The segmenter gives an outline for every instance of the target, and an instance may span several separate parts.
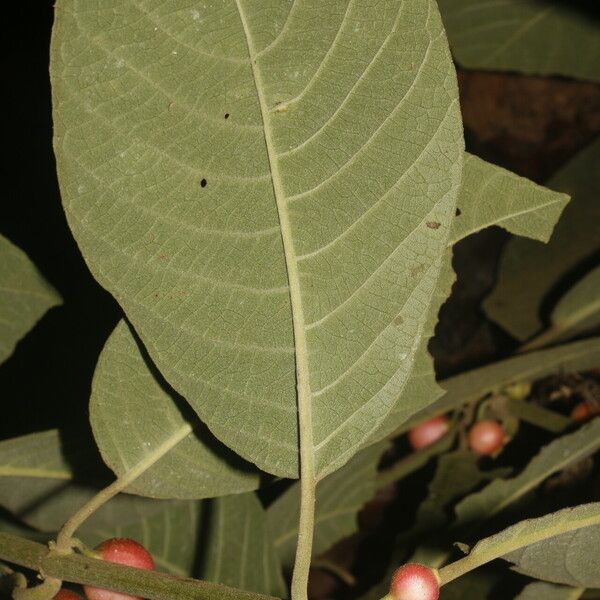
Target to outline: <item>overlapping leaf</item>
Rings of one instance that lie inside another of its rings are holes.
[[[23,251],[17,247],[4,237],[0,235],[0,363],[11,355],[17,342],[29,331],[48,309],[61,303],[61,298],[54,288],[45,280]]]
[[[155,6],[151,2],[92,8],[75,0],[63,0],[58,4],[52,54],[56,154],[63,198],[70,225],[95,276],[119,300],[157,366],[219,438],[243,456],[276,475],[298,475],[296,373],[300,381],[300,406],[312,411],[314,447],[321,476],[346,462],[386,417],[410,376],[436,285],[454,211],[462,162],[462,140],[454,73],[434,1],[387,1],[378,6],[339,0],[327,6],[305,0],[251,4],[242,0],[208,3],[200,11],[179,0]]]
[[[583,539],[588,540],[589,529],[596,529],[600,524],[600,503],[592,503],[564,509],[538,518],[525,520],[511,526],[497,534],[493,535],[478,542],[470,551],[462,563],[460,570],[470,571],[485,563],[500,557],[512,562],[511,556],[518,560],[524,550],[530,547],[539,550],[538,544],[543,543],[546,547],[551,546],[556,542],[560,547],[561,536],[568,536],[580,531]],[[583,575],[588,581],[597,582],[599,570],[593,568]],[[594,556],[587,558],[588,566],[598,565],[598,552],[593,552]],[[448,569],[457,574],[452,565]],[[586,560],[577,559],[579,565]],[[442,572],[442,580],[447,575]]]
[[[564,279],[578,275],[577,269],[593,258],[600,248],[597,224],[600,219],[600,139],[581,152],[549,181],[549,187],[569,193],[572,199],[563,214],[549,243],[545,245],[533,241],[516,239],[508,241],[499,268],[498,280],[495,288],[484,304],[487,314],[518,339],[524,340],[533,335],[542,328],[540,309],[543,299]]]
[[[206,557],[199,575],[203,579],[217,582],[242,589],[283,597],[287,596],[285,584],[283,580],[280,561],[267,524],[267,516],[255,494],[250,493],[241,495],[218,498],[210,503],[210,518],[206,538]]]
[[[134,336],[125,322],[121,321],[107,342],[99,360],[95,373],[90,404],[90,418],[95,437],[104,460],[118,475],[123,475],[142,461],[150,461],[149,468],[128,487],[126,491],[154,497],[173,498],[200,498],[239,493],[258,488],[259,474],[255,468],[242,460],[216,440],[202,425],[186,403],[160,379],[160,375],[153,370]],[[177,441],[169,452],[153,458],[163,445],[170,439]]]
[[[285,595],[281,574],[281,567],[267,525],[265,513],[254,494],[250,493],[209,501],[154,500],[120,493],[86,519],[76,535],[91,547],[110,537],[129,537],[142,543],[152,554],[159,569],[183,576],[194,576],[268,594]],[[39,530],[43,539],[49,539],[74,512],[99,491],[98,475],[103,469],[98,457],[91,454],[85,444],[76,442],[62,443],[57,431],[49,431],[0,442],[0,503],[30,526]],[[85,465],[89,476],[94,476],[94,484],[79,483],[76,479],[73,465]],[[37,531],[31,535],[20,528],[19,533],[29,537],[38,537]]]
[[[600,524],[555,536],[551,541],[539,542],[504,556],[504,558],[514,564],[518,571],[535,578],[580,588],[600,588],[600,554],[598,550],[600,542]],[[600,514],[600,506],[597,513]]]
[[[498,225],[517,235],[526,235],[538,240],[547,241],[568,199],[566,195],[549,190],[466,152],[461,187],[459,195],[457,216],[454,220],[448,244],[454,244],[464,237],[491,225]],[[436,383],[433,362],[428,351],[428,343],[437,322],[439,308],[449,294],[454,278],[451,262],[451,249],[447,250],[442,262],[442,271],[428,315],[415,365],[408,382],[390,414],[372,437],[375,441],[393,432],[415,412],[416,406],[431,404],[444,393]]]
[[[32,527],[44,532],[56,532],[72,514],[97,493],[103,479],[103,467],[97,456],[90,452],[86,445],[78,442],[62,443],[58,432],[53,430],[0,442],[0,504]],[[157,501],[120,494],[95,512],[77,534],[86,542],[93,545],[108,537],[125,535],[138,540],[151,551],[159,566],[172,572],[190,574],[196,550],[195,546],[197,503]],[[87,477],[96,479],[95,483],[76,482],[74,468],[84,464]]]
[[[586,10],[581,3],[538,0],[438,0],[452,49],[459,63],[468,68],[517,71],[529,74],[558,75],[600,81],[600,26],[590,7]]]
[[[348,536],[357,530],[357,515],[366,502],[375,495],[377,469],[385,444],[380,443],[363,450],[341,469],[323,479],[317,487],[313,555],[318,556],[338,541]],[[274,542],[284,567],[288,569],[292,566],[298,531],[298,518],[300,507],[300,483],[295,483],[268,508],[267,515]]]
[[[586,331],[597,328],[600,324],[600,267],[596,267],[589,272],[568,291],[558,302],[551,315],[551,326],[549,330],[540,335],[538,339],[555,342],[566,338],[573,337]]]

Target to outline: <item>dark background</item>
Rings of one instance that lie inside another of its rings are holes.
[[[48,68],[53,2],[40,0],[30,3],[15,3],[5,14],[1,52],[3,83],[2,104],[5,127],[4,196],[0,204],[0,232],[24,250],[64,299],[64,304],[51,310],[19,344],[13,356],[0,367],[0,387],[3,391],[3,408],[0,423],[0,439],[62,425],[87,426],[87,404],[94,365],[103,344],[121,314],[114,300],[93,280],[70,233],[61,207],[53,154],[50,89]],[[542,78],[458,70],[467,148],[480,156],[541,183],[600,132],[600,86],[558,78]],[[459,276],[451,298],[443,308],[435,339],[431,345],[440,378],[500,357],[514,348],[514,341],[484,318],[478,306],[493,284],[498,257],[508,235],[498,228],[490,228],[456,245],[454,263]],[[582,2],[581,8],[600,15],[598,4]]]

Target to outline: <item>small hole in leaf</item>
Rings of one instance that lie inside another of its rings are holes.
[[[207,186],[207,180],[204,178],[203,178],[200,183],[201,187],[203,188]]]
[[[225,113],[224,115],[224,119],[228,119],[230,115],[229,113]]]
[[[462,213],[461,209],[457,207],[455,213],[456,216],[460,216]]]

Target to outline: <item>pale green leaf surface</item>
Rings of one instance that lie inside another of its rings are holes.
[[[540,307],[543,300],[562,278],[572,272],[574,268],[600,250],[600,237],[597,232],[600,219],[600,139],[581,152],[556,174],[547,184],[550,188],[570,194],[571,199],[557,225],[548,245],[529,240],[513,239],[507,243],[500,264],[496,287],[484,303],[487,314],[518,339],[525,340],[541,329]]]
[[[517,235],[522,235],[545,241],[549,238],[560,214],[568,200],[567,195],[554,192],[465,152],[463,175],[458,202],[461,214],[454,220],[448,244],[453,244],[467,236],[491,225],[498,225]],[[420,399],[421,404],[431,404],[444,393],[436,383],[433,362],[428,351],[428,344],[437,323],[439,309],[448,296],[455,278],[451,263],[453,253],[449,248],[442,260],[442,270],[429,311],[419,350],[416,356],[414,368],[404,389],[391,412],[371,439],[378,440],[395,431],[414,411],[415,399]]]
[[[600,554],[598,550],[600,543],[600,525],[596,525],[563,534],[553,538],[550,543],[539,542],[509,554],[503,557],[514,564],[517,571],[535,578],[580,588],[600,588]],[[600,515],[600,506],[597,507]]]
[[[584,590],[580,588],[576,588],[558,585],[541,581],[529,584],[516,596],[515,600],[578,600],[582,595]]]
[[[495,225],[502,227],[513,234],[545,242],[549,239],[553,229],[569,199],[568,195],[550,190],[502,168],[482,160],[476,156],[466,153],[458,205],[461,214],[454,220],[450,241],[453,243],[488,226]]]
[[[600,81],[600,27],[595,17],[576,3],[544,0],[438,0],[453,53],[460,64],[467,68],[518,71],[528,74],[557,75]]]
[[[600,325],[600,266],[593,269],[579,281],[561,298],[553,311],[551,318],[552,323],[553,339],[558,340],[577,335]]]
[[[353,459],[342,468],[320,481],[317,487],[313,556],[318,556],[340,540],[357,531],[357,515],[364,505],[375,495],[377,467],[386,445],[381,443],[360,451]],[[294,484],[272,503],[267,510],[267,515],[274,542],[284,567],[289,570],[293,564],[298,528],[298,518],[300,506],[300,482]]]
[[[280,561],[267,522],[267,516],[256,495],[252,493],[220,498],[211,501],[209,528],[206,541],[207,545],[206,560],[200,574],[201,578],[250,591],[259,592],[287,598],[286,588],[282,575]]]
[[[582,459],[595,453],[600,447],[600,418],[596,418],[573,433],[557,438],[542,449],[517,476],[504,480],[495,480],[478,492],[468,496],[457,505],[455,509],[459,524],[469,523],[498,513],[517,501],[531,491],[551,475]]]
[[[563,345],[550,349],[513,357],[442,381],[440,384],[447,392],[441,399],[415,415],[402,426],[400,431],[406,431],[415,424],[457,408],[465,404],[483,397],[492,392],[496,392],[512,383],[531,382],[555,372],[567,372],[588,370],[600,366],[600,337]]]
[[[121,321],[108,340],[99,359],[94,376],[90,406],[90,419],[98,447],[107,465],[119,476],[150,456],[168,439],[179,440],[169,452],[163,455],[127,488],[127,492],[161,498],[200,498],[239,493],[257,488],[260,476],[255,467],[245,462],[215,439],[181,398],[167,386],[152,366],[126,323]]]
[[[435,2],[431,0],[388,0],[374,5],[346,0],[249,3],[245,0],[220,0],[195,10],[182,0],[93,6],[76,0],[58,2],[52,51],[55,145],[62,196],[70,226],[94,275],[118,299],[158,368],[220,440],[266,471],[285,476],[298,476],[296,365],[301,382],[300,406],[311,408],[318,476],[323,476],[349,460],[386,418],[411,375],[445,252],[460,181],[463,145],[455,76]],[[413,398],[408,413],[422,407],[422,397]]]
[[[45,280],[24,252],[0,234],[0,363],[7,359],[12,353],[18,341],[29,331],[48,309],[61,303],[61,298],[54,288]]]

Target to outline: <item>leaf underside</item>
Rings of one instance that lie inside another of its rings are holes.
[[[91,7],[85,1],[63,0],[58,3],[52,51],[55,144],[62,195],[70,226],[94,275],[117,298],[160,371],[222,442],[261,468],[277,475],[298,476],[296,364],[309,392],[299,401],[312,407],[314,447],[319,477],[342,465],[365,443],[393,408],[411,374],[440,271],[459,186],[463,145],[455,76],[435,2],[388,0],[373,6],[347,0],[328,3],[304,0],[251,4],[243,0],[214,1],[197,10],[182,0]]]
[[[171,390],[152,367],[126,323],[121,321],[106,343],[95,371],[90,402],[90,420],[97,443],[105,462],[120,477],[143,461],[150,461],[150,467],[127,488],[127,492],[160,498],[200,498],[240,493],[258,488],[260,476],[256,469],[218,442],[201,423],[182,398]],[[159,456],[157,452],[163,444],[171,439],[179,440],[169,452]]]

